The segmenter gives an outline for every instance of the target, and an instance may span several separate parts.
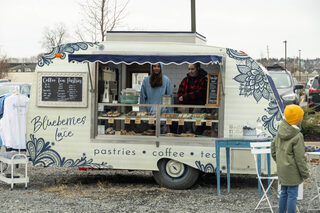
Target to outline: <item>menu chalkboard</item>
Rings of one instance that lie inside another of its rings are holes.
[[[82,100],[82,85],[83,81],[82,77],[74,77],[52,76],[42,76],[42,101],[62,101],[81,102]]]
[[[208,78],[207,95],[207,101],[206,103],[207,105],[218,106],[219,102],[219,87],[220,77],[218,73],[211,73],[213,74],[208,74]]]
[[[87,74],[85,73],[38,73],[38,106],[57,106],[66,107],[70,106],[75,107],[82,107],[87,106]]]

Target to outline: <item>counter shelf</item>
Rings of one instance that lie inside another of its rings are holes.
[[[110,136],[117,135],[118,137],[125,136],[132,136],[136,137],[141,136],[141,137],[152,136],[168,138],[169,137],[180,138],[180,140],[184,138],[192,138],[197,137],[197,139],[206,138],[214,138],[218,137],[218,129],[219,119],[217,106],[181,105],[165,105],[157,104],[153,105],[149,104],[125,104],[121,103],[117,104],[111,103],[99,103],[99,108],[97,113],[98,137],[103,135]],[[143,112],[138,111],[140,107],[152,107],[156,109],[156,113],[138,116],[138,114]],[[103,115],[107,115],[109,112],[110,116],[100,116]],[[122,130],[124,134],[119,134]],[[166,111],[162,109],[166,107]],[[112,116],[114,114],[117,116]]]
[[[98,120],[109,120],[107,119],[113,118],[115,120],[126,120],[124,119],[129,118],[131,120],[135,120],[137,118],[141,118],[141,120],[145,120],[146,121],[150,119],[151,118],[157,118],[155,117],[131,117],[124,115],[119,115],[121,116],[113,117],[105,117],[100,116],[99,115]],[[199,119],[201,122],[205,122],[210,121],[214,123],[218,123],[219,121],[217,120],[213,120]],[[184,119],[185,122],[196,122],[197,119]],[[165,121],[168,119],[163,117],[162,117],[161,116],[160,121]],[[179,121],[179,118],[173,118],[172,121]]]

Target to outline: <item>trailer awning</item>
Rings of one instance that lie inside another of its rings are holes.
[[[175,64],[179,65],[185,63],[193,64],[194,63],[199,62],[203,64],[216,63],[222,63],[222,57],[214,55],[128,55],[106,54],[69,54],[68,57],[69,62],[73,61],[80,62],[97,62],[106,63],[111,62],[117,64],[121,63],[130,64],[136,63],[141,64],[149,63],[153,64],[157,63],[170,64]]]

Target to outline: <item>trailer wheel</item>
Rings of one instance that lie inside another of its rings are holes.
[[[193,168],[177,161],[168,159],[163,159],[158,162],[158,165],[159,171],[153,171],[153,174],[154,178],[159,185],[167,188],[174,189],[187,189],[191,187],[197,180],[199,176],[199,170]]]

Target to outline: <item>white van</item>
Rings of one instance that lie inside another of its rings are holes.
[[[208,46],[205,37],[197,33],[185,32],[108,32],[106,42],[96,43],[81,42],[67,44],[56,47],[49,53],[42,56],[37,66],[30,99],[27,123],[27,148],[33,165],[138,170],[151,170],[160,184],[170,188],[187,188],[193,185],[200,172],[215,173],[216,158],[215,151],[215,139],[242,137],[244,126],[255,127],[257,119],[262,121],[264,132],[271,137],[275,135],[281,115],[274,93],[276,89],[269,83],[270,77],[266,75],[267,71],[254,60],[245,53],[227,48]],[[160,63],[164,64],[164,72],[170,79],[176,89],[187,72],[187,64],[200,62],[209,75],[207,105],[153,105],[157,110],[156,114],[140,113],[136,94],[128,93],[128,88],[135,88],[148,73],[151,64]],[[231,173],[254,174],[254,162],[249,150],[231,149]],[[226,172],[224,152],[222,152],[221,160],[222,172]],[[171,107],[174,113],[161,113],[162,107]],[[193,130],[200,126],[207,132],[196,134]],[[190,128],[189,132],[177,131],[183,127]]]

